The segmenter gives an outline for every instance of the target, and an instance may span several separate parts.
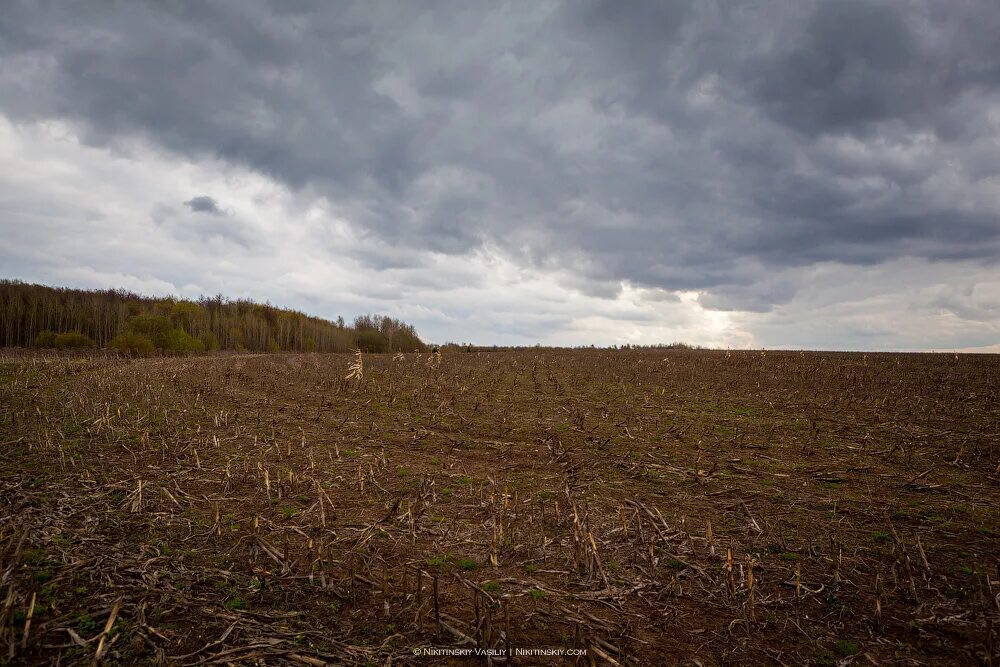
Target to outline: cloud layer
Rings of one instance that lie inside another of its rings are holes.
[[[1000,286],[994,277],[1000,250],[1000,9],[992,2],[788,2],[721,2],[442,4],[139,3],[90,6],[10,2],[0,26],[0,105],[5,173],[19,165],[18,186],[1,187],[4,229],[20,252],[2,257],[16,275],[141,280],[162,291],[201,289],[262,297],[323,311],[372,309],[408,312],[433,336],[489,342],[653,342],[678,336],[702,343],[884,348],[987,346],[1000,341]],[[115,268],[104,254],[56,257],[62,245],[96,237],[117,248]],[[221,257],[232,273],[214,271],[199,259]],[[99,181],[101,168],[106,168],[124,181]]]

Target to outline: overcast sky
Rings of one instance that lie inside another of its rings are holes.
[[[886,1],[494,2],[48,2],[5,0],[0,27],[0,274],[53,285],[126,288],[151,294],[247,296],[327,317],[377,311],[411,320],[427,340],[507,344],[611,344],[683,341],[712,346],[859,349],[1000,349],[1000,7],[995,0]]]

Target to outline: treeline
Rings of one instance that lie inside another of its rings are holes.
[[[694,345],[681,342],[646,344],[628,344],[604,346],[588,345],[566,346],[556,346],[537,344],[529,346],[520,345],[475,345],[471,343],[463,343],[447,342],[439,346],[442,351],[453,352],[521,351],[536,350],[584,350],[591,349],[614,350],[699,350],[712,349],[698,345]]]
[[[0,333],[3,347],[46,347],[73,349],[90,347],[113,348],[132,354],[201,352],[221,349],[244,351],[344,352],[357,349],[369,352],[406,352],[423,350],[424,346],[411,325],[389,317],[366,315],[356,318],[351,327],[341,317],[335,322],[244,299],[231,300],[222,296],[202,297],[196,301],[148,297],[121,290],[83,290],[43,286],[8,280],[0,280]]]

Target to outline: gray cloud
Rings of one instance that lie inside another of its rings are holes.
[[[160,204],[154,206],[150,216],[154,223],[182,242],[208,244],[224,251],[226,244],[237,244],[245,249],[265,250],[255,241],[253,228],[238,217],[226,214],[212,197],[200,196],[183,203],[190,211],[179,210],[174,206]]]
[[[796,273],[821,262],[870,267],[904,258],[995,266],[1000,255],[1000,159],[994,149],[1000,132],[1000,7],[990,0],[888,3],[873,0],[729,2],[580,2],[445,6],[238,2],[101,5],[47,4],[8,2],[0,29],[0,112],[18,122],[58,117],[79,124],[84,142],[118,150],[133,137],[193,160],[222,159],[260,172],[302,193],[330,200],[363,238],[378,239],[353,256],[378,270],[422,267],[421,251],[462,257],[485,247],[497,248],[521,266],[561,272],[568,282],[597,297],[616,295],[622,282],[667,290],[698,290],[712,308],[764,312],[792,301],[801,286]],[[195,213],[220,213],[211,196],[184,202]],[[231,225],[219,233],[240,235]]]
[[[192,212],[201,213],[205,213],[213,215],[223,215],[224,213],[215,200],[211,196],[201,195],[184,202],[184,205],[188,207]]]

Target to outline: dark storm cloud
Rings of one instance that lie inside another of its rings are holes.
[[[288,185],[324,194],[385,249],[359,258],[380,267],[408,266],[407,252],[467,253],[486,243],[503,248],[519,262],[575,272],[592,293],[607,293],[620,280],[674,290],[708,290],[715,307],[763,310],[793,297],[795,281],[776,274],[820,262],[872,265],[902,257],[995,263],[1000,255],[997,190],[1000,161],[995,147],[1000,125],[1000,7],[990,0],[912,3],[775,1],[759,3],[689,2],[451,5],[282,3],[6,4],[0,26],[0,111],[17,121],[64,117],[80,124],[86,141],[102,146],[136,136],[191,158],[219,157],[260,171]],[[186,203],[193,211],[216,212],[214,200],[198,197]]]
[[[811,135],[832,132],[869,132],[880,122],[895,120],[912,127],[924,126],[946,136],[957,131],[962,110],[953,106],[962,95],[994,91],[1000,80],[1000,45],[994,36],[1000,25],[996,3],[959,2],[912,5],[845,0],[819,4],[789,47],[750,62],[763,76],[754,77],[752,71],[745,72],[753,81],[752,92],[768,111],[782,122]]]
[[[188,207],[191,211],[196,212],[205,213],[213,215],[223,215],[223,212],[213,197],[202,195],[204,196],[198,196],[184,202],[184,205]]]

